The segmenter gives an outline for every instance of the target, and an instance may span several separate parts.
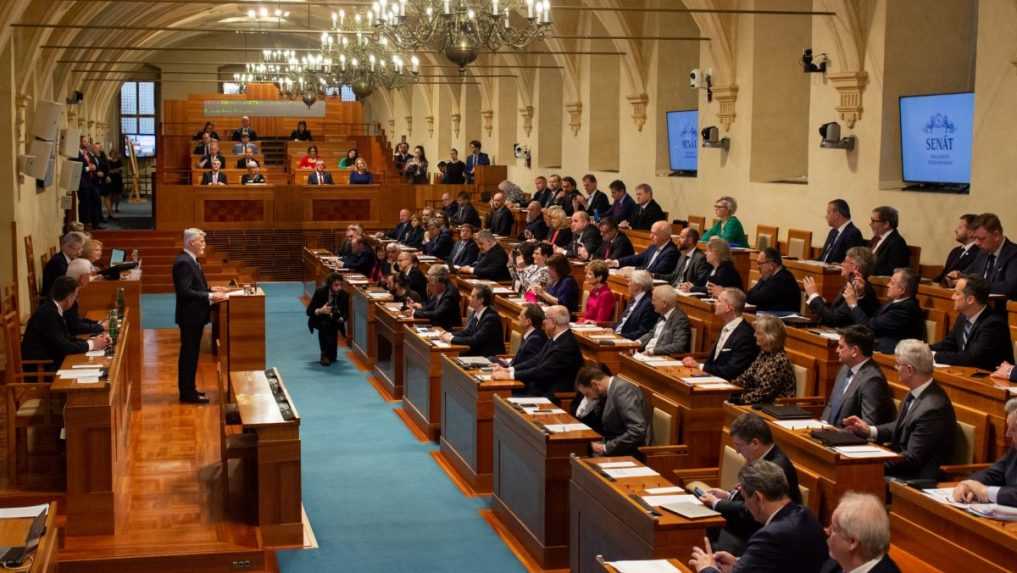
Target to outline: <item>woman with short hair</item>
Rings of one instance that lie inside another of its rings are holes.
[[[733,197],[723,196],[714,201],[714,211],[717,218],[713,226],[702,235],[700,242],[707,242],[714,237],[720,237],[735,247],[748,247],[748,239],[739,220],[735,215],[737,208],[737,202]]]
[[[589,290],[581,322],[601,324],[613,324],[616,305],[616,297],[607,284],[609,273],[606,263],[601,260],[595,260],[586,266],[586,284]]]

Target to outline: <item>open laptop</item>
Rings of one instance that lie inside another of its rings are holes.
[[[111,266],[123,263],[125,259],[125,250],[115,248],[111,250],[110,266]]]

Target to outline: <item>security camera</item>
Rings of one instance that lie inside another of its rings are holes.
[[[825,53],[822,53],[814,57],[812,48],[806,48],[801,59],[804,73],[825,73],[829,59]]]
[[[715,126],[709,126],[701,129],[701,139],[703,148],[719,148],[726,151],[729,150],[730,144],[730,140],[728,137],[720,138],[719,133],[719,129]]]
[[[689,84],[692,89],[705,89],[707,93],[707,100],[712,101],[713,92],[712,91],[712,71],[710,68],[703,70],[696,68],[691,70],[689,76]]]
[[[690,71],[689,77],[689,84],[691,88],[696,89],[700,89],[702,83],[700,70],[697,68]]]
[[[524,150],[523,146],[517,143],[513,145],[513,153],[515,158],[519,158],[523,155],[524,151]]]
[[[822,139],[819,147],[830,149],[844,149],[849,151],[854,149],[856,137],[852,136],[841,137],[840,125],[836,122],[829,122],[820,126],[819,131]]]

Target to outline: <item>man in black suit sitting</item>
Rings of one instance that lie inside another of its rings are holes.
[[[57,278],[65,275],[71,261],[80,256],[85,242],[85,237],[80,233],[72,231],[64,235],[61,239],[60,252],[50,258],[43,270],[41,296],[48,296],[53,285]]]
[[[428,239],[422,246],[422,250],[423,254],[436,257],[443,260],[447,258],[451,253],[454,245],[454,241],[451,234],[445,225],[445,220],[443,216],[439,216],[430,219],[427,224],[427,231]]]
[[[95,335],[104,332],[108,326],[108,321],[96,321],[80,315],[78,303],[77,302],[63,312],[63,316],[71,335]],[[71,262],[68,268],[66,276],[75,280],[80,288],[85,288],[90,283],[92,264],[87,258],[78,258]]]
[[[367,238],[360,234],[356,234],[351,241],[351,254],[347,255],[341,257],[340,263],[342,267],[348,269],[365,276],[370,276],[374,268],[377,263],[377,259],[374,248],[369,243]]]
[[[641,253],[624,257],[620,259],[607,261],[609,267],[615,268],[631,266],[637,269],[644,269],[655,275],[668,274],[674,271],[678,258],[678,250],[671,238],[671,225],[665,221],[656,221],[650,231],[651,245]]]
[[[989,296],[989,283],[977,276],[963,276],[956,281],[953,291],[954,308],[958,314],[958,318],[950,332],[945,338],[931,346],[936,361],[940,363],[961,366],[971,366],[986,370],[993,370],[1003,362],[1012,362],[1014,358],[1008,324],[1004,316],[987,307]]]
[[[870,318],[861,307],[857,299],[855,289],[845,289],[844,296],[856,324],[868,326],[876,338],[876,350],[882,353],[892,353],[899,341],[910,338],[923,340],[927,337],[923,313],[915,297],[919,281],[918,276],[911,268],[897,268],[888,282],[887,295],[888,302],[880,307]]]
[[[315,165],[315,170],[307,176],[307,185],[333,185],[334,183],[331,173],[325,170],[325,162],[322,160],[318,160]]]
[[[768,423],[756,414],[746,413],[740,415],[732,422],[730,431],[732,447],[749,463],[762,459],[776,464],[781,467],[787,480],[790,499],[795,503],[802,503],[796,469],[774,440]],[[724,528],[708,532],[714,547],[738,555],[742,553],[748,540],[761,526],[759,522],[755,521],[745,504],[745,499],[740,491],[736,489],[729,491],[718,488],[712,488],[699,497],[700,502],[723,515],[726,521]]]
[[[734,288],[725,288],[718,295],[714,304],[714,312],[724,323],[715,346],[709,351],[706,362],[701,364],[692,356],[684,357],[683,362],[686,367],[701,369],[710,374],[729,380],[733,380],[750,366],[759,352],[754,329],[742,317],[746,300],[745,294],[741,290]]]
[[[525,225],[524,229],[518,238],[523,241],[530,240],[542,241],[548,236],[548,227],[544,219],[541,205],[539,201],[533,200],[528,204]]]
[[[485,285],[477,285],[472,289],[468,305],[472,311],[472,315],[464,329],[455,333],[447,332],[442,335],[442,340],[453,344],[469,346],[469,350],[463,352],[463,356],[496,356],[505,352],[504,331],[500,317],[492,305],[494,297],[491,287]]]
[[[876,495],[853,492],[848,492],[842,496],[831,517],[827,542],[831,559],[823,569],[822,573],[852,573],[864,571],[868,573],[900,573],[899,569],[888,553],[890,546],[890,523],[884,503]]]
[[[498,191],[492,196],[490,205],[491,209],[488,219],[488,227],[490,231],[496,235],[508,237],[511,236],[515,221],[514,216],[510,208],[505,204],[506,200],[505,193]]]
[[[548,341],[542,327],[545,316],[543,309],[537,304],[528,303],[523,305],[518,318],[520,327],[523,331],[522,339],[515,355],[511,360],[511,364],[522,364],[535,357],[542,351],[544,344]]]
[[[991,213],[983,213],[975,219],[973,236],[980,251],[978,255],[963,273],[979,276],[990,282],[991,293],[1004,295],[1010,300],[1017,300],[1017,246],[1006,237],[998,216]],[[962,273],[955,271],[947,276],[956,280]]]
[[[208,399],[196,389],[195,380],[202,337],[205,325],[210,322],[210,306],[223,301],[227,298],[220,288],[210,288],[197,259],[205,254],[205,232],[195,228],[185,229],[183,239],[184,251],[178,255],[172,268],[172,274],[176,298],[175,321],[180,331],[180,349],[178,363],[178,388],[180,401],[187,403],[207,403]]]
[[[228,179],[227,174],[221,171],[221,163],[219,159],[213,159],[211,163],[211,170],[203,173],[202,178],[201,185],[206,186],[211,186],[228,185]]]
[[[886,443],[890,449],[901,454],[901,459],[884,463],[884,476],[909,480],[936,481],[941,463],[945,462],[952,451],[953,439],[956,429],[956,416],[950,399],[939,384],[933,380],[933,356],[927,345],[919,340],[910,339],[899,342],[895,351],[895,361],[900,383],[910,389],[902,403],[896,420],[878,425],[872,425],[855,416],[844,419],[844,427],[869,440]]]
[[[234,141],[241,141],[245,135],[249,138],[249,141],[253,141],[257,140],[257,136],[250,124],[250,118],[244,115],[241,119],[241,126],[233,132],[231,139]]]
[[[409,209],[401,209],[399,213],[399,223],[391,230],[385,233],[383,236],[396,241],[400,241],[410,227],[411,225],[411,213]]]
[[[548,179],[543,176],[537,176],[534,181],[535,190],[532,196],[532,200],[540,204],[541,208],[549,206],[552,204],[554,197],[554,191],[548,187]]]
[[[453,267],[469,267],[473,265],[479,256],[479,248],[474,238],[475,228],[469,224],[464,224],[460,226],[459,240],[455,243],[449,256],[448,261]]]
[[[601,243],[597,249],[591,252],[586,250],[585,244],[579,251],[579,257],[585,260],[595,259],[608,260],[617,260],[634,254],[634,249],[630,240],[626,234],[619,231],[615,220],[609,217],[603,217],[597,225],[600,233]]]
[[[878,308],[879,304],[874,290],[868,280],[869,273],[873,263],[871,251],[866,247],[852,247],[847,253],[841,266],[841,274],[845,279],[844,291],[852,288],[857,304],[866,316],[872,316]],[[823,299],[813,277],[804,277],[802,282],[806,295],[806,304],[820,324],[832,327],[839,327],[854,324],[856,319],[847,303],[843,290],[830,304]]]
[[[572,232],[572,240],[567,249],[556,247],[557,252],[565,255],[569,258],[581,258],[585,260],[589,260],[589,253],[597,252],[601,244],[602,240],[599,230],[591,221],[590,215],[584,211],[577,211],[572,214],[570,228]]]
[[[654,328],[658,320],[658,316],[653,307],[652,300],[653,280],[651,275],[646,270],[637,270],[629,277],[628,292],[629,301],[620,318],[618,323],[615,327],[615,332],[630,340],[638,340]]]
[[[869,244],[875,258],[873,274],[877,276],[889,276],[898,268],[910,267],[910,253],[906,241],[898,232],[899,214],[895,208],[887,206],[881,206],[874,209],[870,220],[870,228],[874,234]]]
[[[453,218],[453,223],[458,225],[469,224],[476,228],[481,228],[481,221],[478,213],[471,203],[471,198],[469,192],[465,191],[459,193],[457,198],[458,208]]]
[[[64,313],[76,304],[79,291],[78,280],[63,275],[55,280],[50,292],[50,297],[41,301],[38,308],[29,319],[21,343],[22,360],[36,360],[51,361],[45,365],[45,370],[56,371],[67,355],[84,353],[88,351],[105,349],[110,341],[107,335],[101,334],[87,340],[78,339],[73,336],[64,319]]]
[[[439,326],[446,330],[450,330],[461,325],[460,304],[459,290],[449,283],[449,272],[447,266],[436,264],[428,268],[427,275],[428,284],[427,289],[428,298],[426,304],[416,303],[410,303],[412,317],[428,320],[435,326]]]
[[[582,185],[587,194],[585,199],[586,205],[585,210],[594,218],[598,218],[606,216],[611,206],[607,195],[598,188],[598,183],[596,177],[592,174],[585,174],[582,179]]]
[[[954,232],[956,241],[960,244],[952,249],[948,255],[942,271],[933,280],[937,283],[952,286],[954,281],[948,278],[951,273],[962,272],[970,265],[980,252],[973,235],[974,225],[977,215],[973,214],[964,214],[960,218]]]
[[[638,454],[640,446],[646,445],[648,426],[642,391],[624,378],[611,376],[596,366],[580,368],[575,381],[576,388],[586,401],[598,401],[602,403],[599,408],[600,420],[598,433],[602,435],[603,441],[591,443],[591,452],[597,456],[621,456]]]
[[[619,226],[624,229],[645,230],[649,230],[658,221],[666,220],[666,217],[659,205],[653,198],[653,192],[651,186],[645,183],[637,186],[635,192],[636,206],[631,209],[629,217],[626,221],[620,222]]]
[[[545,316],[543,327],[548,339],[541,352],[530,360],[513,365],[509,368],[495,367],[492,373],[492,379],[517,380],[527,385],[522,393],[532,396],[541,396],[555,400],[555,393],[568,390],[574,383],[576,375],[583,364],[583,359],[579,345],[569,327],[571,317],[567,308],[559,304],[545,308]]]
[[[508,266],[508,255],[504,248],[500,245],[491,232],[487,230],[482,230],[476,234],[476,242],[481,252],[473,266],[465,266],[460,269],[463,273],[472,274],[479,279],[503,282],[511,281],[511,276]]]
[[[809,510],[789,498],[789,486],[783,469],[774,462],[758,460],[744,466],[739,472],[738,479],[740,490],[745,499],[745,506],[761,527],[749,540],[743,554],[739,558],[726,551],[713,552],[709,545],[705,549],[694,547],[690,564],[698,573],[742,572],[763,573],[818,573],[828,558],[828,549],[822,527]]]
[[[759,279],[747,294],[747,302],[756,306],[758,311],[784,312],[799,312],[801,307],[801,289],[794,275],[782,265],[782,258],[780,252],[771,246],[760,251],[757,257],[757,264],[759,271]]]
[[[821,419],[834,426],[841,427],[844,419],[856,415],[873,426],[893,421],[896,416],[896,409],[890,389],[880,367],[871,359],[875,343],[873,333],[868,327],[860,325],[852,325],[841,329],[837,349],[838,359],[842,365],[835,378],[835,382],[827,404],[822,412]]]
[[[826,217],[827,223],[831,228],[818,260],[827,263],[833,264],[842,262],[845,258],[848,250],[854,247],[866,245],[859,229],[851,221],[850,207],[844,199],[834,199],[827,204]]]
[[[975,473],[968,479],[963,481],[954,488],[953,496],[955,500],[962,502],[995,503],[1017,508],[1017,398],[1012,398],[1005,403],[1006,421],[1006,437],[1011,442],[1006,455],[990,467]]]

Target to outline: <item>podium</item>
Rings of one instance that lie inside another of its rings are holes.
[[[477,192],[480,196],[481,201],[487,201],[490,197],[497,189],[498,184],[507,179],[507,166],[503,165],[479,165],[474,168],[474,182]]]

